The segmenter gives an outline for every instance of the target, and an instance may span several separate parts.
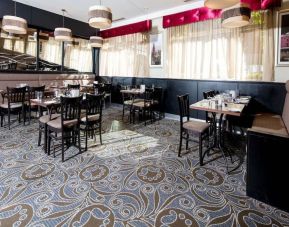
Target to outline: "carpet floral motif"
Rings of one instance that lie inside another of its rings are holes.
[[[103,140],[103,145],[99,145],[99,139],[89,141],[89,150],[73,157],[78,150],[71,146],[64,155],[71,158],[62,163],[58,152],[57,157],[47,156],[37,144],[38,134],[36,119],[28,126],[17,125],[10,130],[0,127],[0,226],[31,226],[35,227],[48,226],[172,226],[180,227],[185,226],[289,226],[289,214],[246,196],[246,160],[233,174],[227,175],[224,160],[220,158],[208,163],[203,167],[199,167],[198,147],[193,144],[189,152],[185,152],[181,158],[177,158],[177,153],[179,137],[179,121],[164,119],[145,126],[141,123],[133,125],[121,120],[121,111],[118,107],[112,106],[104,111]]]

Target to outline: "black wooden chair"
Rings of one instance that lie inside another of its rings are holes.
[[[104,106],[105,108],[105,103],[106,99],[109,99],[109,103],[111,106],[111,100],[112,84],[110,83],[105,83],[103,87],[104,93],[105,93],[104,100]]]
[[[141,99],[137,98],[136,97],[134,94],[128,93],[123,92],[122,94],[121,92],[123,108],[122,111],[122,121],[124,118],[125,112],[128,111],[129,113],[129,121],[131,121],[131,113],[133,101],[135,103],[141,101]],[[124,86],[121,86],[120,90],[127,90],[131,89],[131,86],[127,86],[123,85]]]
[[[204,99],[208,99],[212,98],[216,95],[216,91],[214,90],[211,90],[203,92],[203,97]],[[206,122],[211,123],[212,123],[212,115],[210,115],[207,111],[205,112],[206,118]]]
[[[163,113],[164,92],[162,87],[155,87],[153,90],[153,101],[152,110],[154,113],[156,112],[158,116],[159,119],[159,121],[164,114]]]
[[[203,153],[202,147],[203,141],[204,139],[209,137],[209,125],[208,123],[195,120],[190,120],[189,107],[189,96],[187,93],[186,95],[178,96],[179,109],[180,113],[180,138],[179,151],[178,156],[181,157],[182,143],[183,138],[186,142],[186,150],[188,150],[188,145],[189,141],[198,142],[199,144],[199,152],[200,164],[202,167],[203,163],[204,155],[206,152]],[[194,135],[198,136],[198,141],[189,138],[190,133]],[[184,122],[184,118],[186,119]]]
[[[25,99],[26,87],[14,88],[7,87],[7,103],[4,103],[0,105],[1,119],[1,128],[3,125],[3,121],[6,114],[7,114],[8,118],[8,127],[10,131],[11,119],[11,114],[18,114],[19,123],[21,122],[21,118],[20,115],[22,115],[23,121],[23,125],[25,125],[25,117],[26,119],[25,110]]]
[[[94,92],[94,94],[101,94],[105,92],[104,85],[103,83],[99,83],[97,84],[93,84]]]
[[[29,119],[29,123],[30,125],[31,117],[31,113],[32,111],[37,113],[39,109],[40,111],[41,109],[38,105],[31,103],[31,99],[36,99],[37,97],[37,92],[38,92],[42,93],[42,97],[44,97],[45,85],[37,87],[28,87],[28,95],[29,93],[28,97],[29,97],[28,103]]]
[[[80,129],[80,124],[81,104],[82,96],[74,97],[64,97],[62,95],[60,99],[61,103],[61,110],[60,117],[47,123],[48,145],[48,155],[50,154],[51,140],[58,141],[56,140],[61,140],[62,162],[66,161],[64,158],[65,146],[68,148],[72,145],[74,145],[79,148],[79,153],[81,153]],[[55,147],[53,150],[54,158],[55,156]],[[78,141],[78,144],[75,142]]]
[[[47,124],[50,120],[51,121],[56,119],[61,116],[59,115],[61,114],[57,113],[57,105],[51,105],[53,106],[49,107],[49,110],[47,115],[40,116],[39,119],[39,125],[38,146],[42,145],[41,144],[42,136],[42,132],[44,135],[44,149],[45,153],[48,153],[47,148]],[[41,112],[40,114],[42,114]]]
[[[138,116],[139,120],[141,115],[143,120],[144,120],[146,126],[147,119],[149,116],[149,120],[152,121],[154,116],[153,117],[154,112],[153,114],[154,97],[154,89],[150,88],[146,88],[144,93],[142,95],[142,99],[134,99],[132,100],[131,113],[130,111],[132,122],[135,123],[135,114],[138,113]]]
[[[100,139],[100,144],[102,144],[102,126],[101,128],[102,122],[102,110],[103,104],[104,94],[96,95],[88,94],[87,93],[85,102],[86,112],[85,116],[81,118],[81,127],[80,129],[84,131],[85,137],[85,151],[87,151],[88,136],[90,136],[96,138],[95,135],[96,130],[98,130],[99,135]]]

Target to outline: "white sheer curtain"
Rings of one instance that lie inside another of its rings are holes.
[[[37,53],[37,42],[35,41],[30,41],[28,40],[26,44],[26,54],[36,57]]]
[[[104,44],[100,52],[100,75],[105,76],[138,76],[145,77],[149,75],[149,39],[147,33],[137,33],[128,35],[115,37],[104,40]]]
[[[273,81],[274,46],[272,22],[273,18],[271,12],[257,12],[258,21],[256,18],[253,24],[242,28],[230,29],[226,29],[222,28],[220,19],[214,20],[209,20],[182,26],[173,27],[168,29],[167,36],[168,41],[167,45],[168,49],[168,73],[170,78],[203,79],[220,79],[224,80],[228,79],[241,80],[258,80]]]
[[[75,44],[77,45],[66,45],[65,50],[65,54],[64,65],[69,68],[72,69],[78,70],[80,72],[92,72],[92,50],[89,44],[89,40],[78,39],[74,39]]]
[[[3,45],[3,49],[8,50],[13,50],[13,41],[14,40],[10,39],[4,38],[6,39],[2,39],[4,40]]]
[[[41,59],[49,62],[61,65],[61,61],[62,61],[61,57],[62,49],[62,42],[60,42],[56,40],[52,37],[50,37],[48,41],[41,41],[41,48],[40,55],[39,55]]]

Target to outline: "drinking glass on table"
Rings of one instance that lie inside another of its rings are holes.
[[[57,99],[58,98],[60,94],[60,90],[59,89],[55,89],[54,91],[54,95]]]
[[[36,91],[36,96],[37,100],[42,100],[43,96],[43,92],[41,91]]]

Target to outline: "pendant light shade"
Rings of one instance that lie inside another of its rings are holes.
[[[234,6],[234,5],[239,3],[241,1],[239,0],[205,0],[204,4],[207,8],[216,9],[222,9]]]
[[[112,20],[112,16],[111,9],[107,7],[100,5],[96,5],[89,8],[89,25],[92,27],[101,29],[105,29],[111,27]]]
[[[22,35],[27,33],[27,21],[24,19],[16,16],[16,0],[14,3],[15,16],[11,16],[7,15],[3,17],[2,23],[2,27],[4,31],[15,34],[19,34]]]
[[[71,29],[66,28],[62,27],[58,27],[60,28],[55,28],[54,34],[55,40],[64,41],[71,41],[72,39],[72,33]]]
[[[19,34],[22,35],[27,33],[27,21],[24,19],[19,17],[13,16],[4,16],[2,22],[2,27],[4,31],[15,34]]]
[[[71,29],[67,28],[64,27],[64,13],[67,11],[64,9],[62,9],[63,15],[63,27],[61,27],[55,28],[54,34],[55,40],[62,41],[71,41],[72,39],[72,33]]]
[[[222,22],[222,26],[226,28],[233,28],[242,27],[247,25],[250,23],[251,11],[251,10],[248,4],[242,3],[240,3],[230,8],[225,9],[223,10],[221,18]]]
[[[103,38],[99,36],[91,36],[90,39],[90,43],[91,47],[100,48],[102,47],[103,43]]]

